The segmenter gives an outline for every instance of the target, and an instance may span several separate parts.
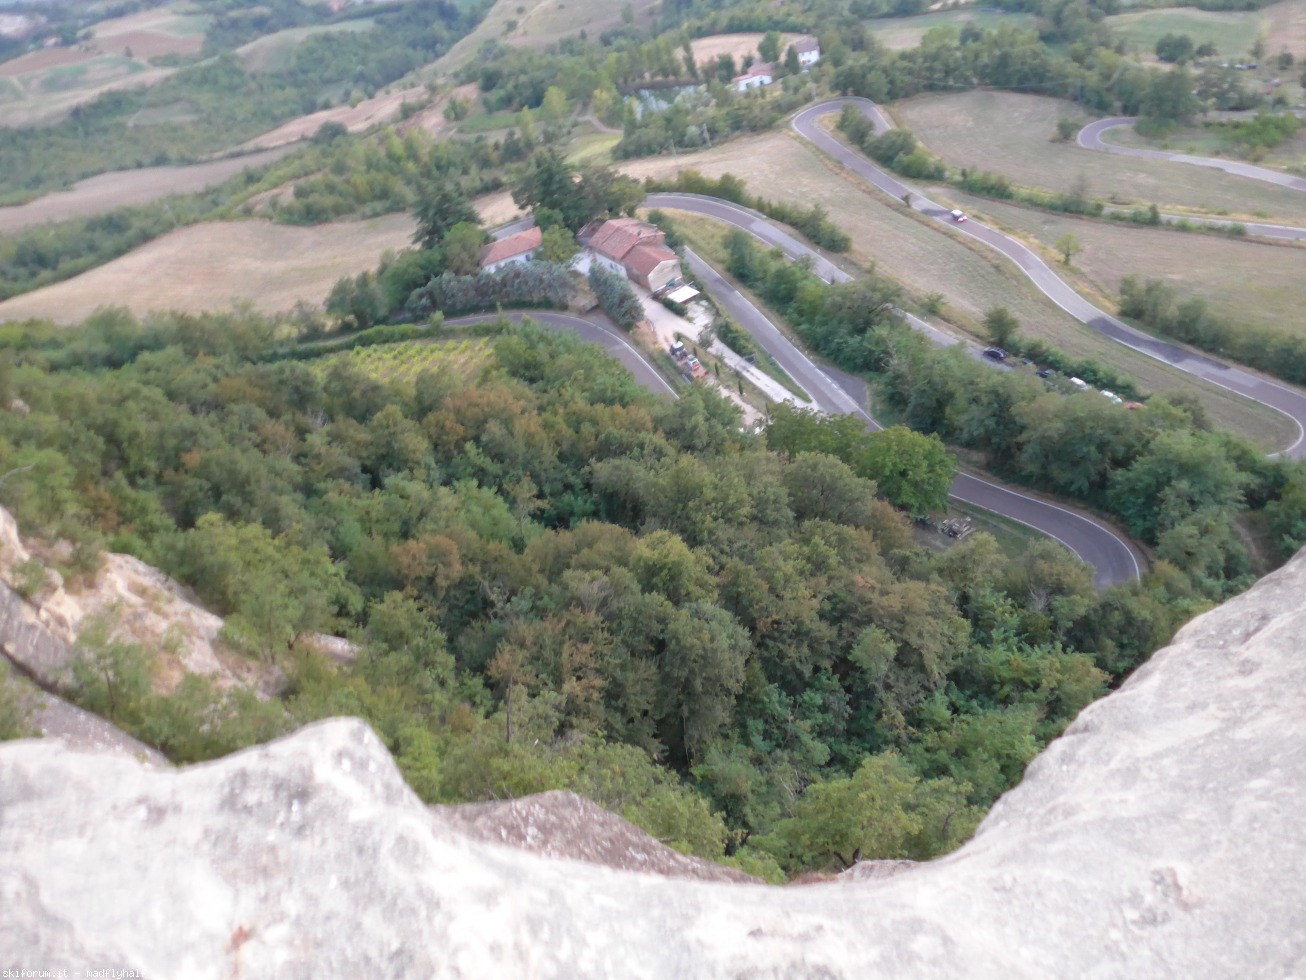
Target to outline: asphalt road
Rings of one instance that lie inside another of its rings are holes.
[[[951,496],[1030,527],[1056,540],[1095,568],[1095,583],[1102,589],[1139,577],[1143,562],[1129,540],[1091,517],[984,480],[964,472],[954,479]],[[871,430],[882,426],[866,411],[867,395],[865,383],[836,369],[818,367],[761,313],[752,303],[690,249],[685,251],[688,262],[710,294],[812,397],[816,407],[828,413],[859,415]],[[779,246],[792,258],[807,257],[824,262],[812,249],[763,221],[758,227],[759,216],[722,201],[690,195],[650,195],[648,205],[688,210],[748,229],[766,241],[788,239],[792,247]],[[845,281],[850,277],[826,263],[837,274],[836,281]],[[957,341],[943,334],[949,344]],[[914,323],[929,327],[913,317]]]
[[[981,242],[1009,258],[1057,305],[1098,333],[1195,376],[1269,406],[1292,418],[1297,423],[1297,439],[1278,454],[1297,459],[1306,458],[1306,393],[1292,387],[1148,335],[1097,308],[1064,282],[1036,253],[1018,241],[973,219],[960,224],[951,220],[948,208],[932,201],[884,171],[860,153],[844,145],[816,123],[820,117],[840,110],[844,104],[856,104],[880,129],[889,125],[874,104],[859,98],[843,98],[822,103],[801,112],[792,121],[796,131],[848,169],[898,200],[911,193],[911,207],[948,227],[952,233],[966,235]]]
[[[1297,177],[1270,169],[1234,161],[1111,144],[1102,140],[1103,134],[1112,129],[1132,125],[1137,121],[1135,117],[1113,117],[1090,123],[1079,132],[1077,142],[1082,148],[1120,155],[1169,161],[1217,169],[1236,176],[1267,182],[1298,191],[1306,191],[1306,178]]]
[[[598,319],[589,319],[570,314],[543,310],[507,311],[501,315],[518,322],[526,317],[552,331],[576,334],[586,341],[601,346],[626,367],[640,384],[657,394],[679,397],[677,391],[613,325]],[[481,314],[450,319],[449,325],[465,325],[497,320],[500,314]]]

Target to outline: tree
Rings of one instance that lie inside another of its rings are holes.
[[[701,759],[731,718],[736,698],[743,686],[746,660],[750,647],[747,633],[728,612],[710,603],[692,602],[671,612],[663,633],[660,669],[662,684],[659,713],[672,738],[678,735],[684,756],[691,764]]]
[[[448,230],[440,244],[440,250],[445,268],[456,275],[473,275],[479,270],[482,248],[490,238],[479,225],[471,222],[460,222]]]
[[[968,836],[978,821],[979,811],[967,805],[962,789],[950,779],[924,781],[897,753],[888,752],[866,758],[853,775],[812,785],[794,806],[792,817],[778,824],[774,833],[758,841],[789,871],[828,866],[832,858],[844,870],[861,860],[899,858],[924,859],[954,847]]]
[[[561,140],[566,134],[567,128],[566,124],[570,115],[571,108],[565,92],[557,86],[549,86],[540,107],[540,115],[544,125],[545,141],[551,143]]]
[[[1072,118],[1063,116],[1058,118],[1056,125],[1056,137],[1059,142],[1065,142],[1070,140],[1080,130],[1081,126],[1079,122]]]
[[[1147,90],[1142,100],[1141,113],[1146,119],[1162,122],[1187,122],[1201,107],[1194,93],[1194,80],[1187,70],[1179,68],[1172,71],[1155,73],[1149,82]]]
[[[625,278],[614,273],[596,263],[591,265],[588,279],[591,287],[603,310],[617,325],[629,330],[644,319],[644,307]]]
[[[1074,234],[1068,232],[1057,241],[1055,247],[1062,254],[1063,260],[1063,264],[1068,266],[1073,256],[1081,251],[1081,246],[1078,240]]]
[[[983,325],[986,333],[992,343],[999,347],[1006,347],[1016,335],[1019,328],[1019,321],[1004,307],[993,307],[984,315]]]
[[[1155,52],[1159,60],[1169,63],[1183,64],[1192,59],[1195,52],[1195,47],[1192,38],[1185,34],[1168,33],[1160,38],[1155,45]]]
[[[780,49],[781,35],[775,31],[768,31],[758,44],[758,53],[763,62],[774,63],[780,59]]]
[[[801,73],[801,63],[800,58],[795,46],[791,44],[786,51],[784,61],[784,67],[787,74],[793,75]]]
[[[480,220],[459,183],[446,175],[440,175],[426,181],[420,186],[414,210],[417,226],[413,239],[413,243],[424,249],[434,248],[454,226],[463,223],[479,224]]]
[[[579,251],[579,246],[570,232],[564,227],[555,227],[547,228],[542,234],[541,246],[537,254],[540,260],[567,266]]]
[[[923,435],[901,426],[893,426],[871,435],[867,448],[860,453],[853,466],[858,474],[877,482],[881,494],[892,503],[914,515],[922,515],[945,509],[948,495],[956,470],[956,461],[936,434]]]

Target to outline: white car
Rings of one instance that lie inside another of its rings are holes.
[[[950,213],[951,218],[956,222],[961,223],[967,220],[966,214],[962,211],[958,209],[954,209]]]

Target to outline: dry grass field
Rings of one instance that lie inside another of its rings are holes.
[[[1296,436],[1295,427],[1283,416],[1188,376],[1092,333],[1040,294],[1012,264],[980,246],[952,238],[943,228],[910,216],[857,179],[836,172],[787,132],[775,132],[734,141],[698,154],[633,161],[621,167],[633,176],[664,176],[689,167],[713,177],[729,171],[744,180],[755,193],[801,205],[820,204],[853,239],[851,259],[864,266],[874,265],[918,295],[939,291],[945,298],[945,315],[954,322],[974,330],[986,310],[1004,305],[1019,319],[1026,334],[1039,337],[1076,356],[1095,358],[1124,372],[1148,392],[1189,392],[1201,400],[1216,423],[1270,449],[1283,447]]]
[[[408,246],[413,231],[412,219],[406,215],[393,215],[367,221],[334,223],[310,228],[288,227],[260,221],[203,224],[179,229],[105,265],[69,280],[0,303],[0,322],[42,317],[64,324],[76,324],[100,306],[123,305],[139,315],[157,309],[193,312],[228,308],[234,303],[247,303],[268,314],[290,309],[299,299],[320,304],[338,278],[375,267],[383,251]]]
[[[12,234],[26,227],[104,213],[120,208],[141,205],[172,195],[194,193],[218,185],[239,172],[271,162],[285,155],[292,147],[285,147],[186,166],[151,167],[101,174],[78,183],[69,190],[49,194],[23,205],[0,208],[0,234]]]
[[[1157,205],[1213,214],[1279,218],[1290,223],[1306,223],[1306,195],[1255,180],[1234,178],[1214,170],[1178,163],[1121,157],[1081,149],[1072,142],[1062,143],[1052,141],[1058,117],[1084,118],[1072,103],[1036,96],[1004,92],[974,91],[952,95],[918,97],[894,105],[891,110],[901,125],[912,130],[929,149],[950,164],[998,172],[1020,185],[1067,192],[1081,176],[1087,179],[1091,196],[1128,205]]]
[[[344,105],[295,118],[242,144],[238,149],[245,150],[273,148],[312,137],[322,125],[328,122],[338,122],[351,132],[357,133],[394,119],[399,115],[405,102],[424,102],[429,100],[429,93],[423,86],[384,92],[355,106]]]
[[[1272,56],[1285,48],[1299,58],[1306,57],[1306,0],[1284,0],[1282,2],[1263,8],[1261,12],[1262,24],[1267,42],[1267,50]]]
[[[715,35],[696,39],[691,42],[695,63],[699,65],[715,61],[722,55],[731,55],[738,65],[748,55],[758,58],[757,44],[765,37],[760,31],[756,33],[739,33]],[[781,53],[787,51],[788,46],[802,35],[787,33],[781,35]]]
[[[1006,14],[972,8],[942,11],[911,17],[874,19],[863,22],[866,29],[872,33],[880,43],[890,50],[905,50],[917,47],[926,32],[937,27],[954,27],[959,29],[968,23],[983,30],[1003,25],[1030,28],[1034,26],[1034,17],[1029,14],[1012,13]]]
[[[1072,262],[1094,287],[1112,298],[1117,297],[1121,280],[1128,275],[1158,279],[1172,284],[1182,296],[1202,297],[1213,310],[1235,323],[1268,327],[1291,333],[1306,333],[1301,314],[1302,287],[1306,277],[1306,248],[1267,244],[1202,234],[1189,234],[1032,211],[1005,204],[958,195],[967,211],[993,218],[998,225],[1029,240],[1041,243],[1052,256],[1057,239],[1071,232],[1084,247]]]

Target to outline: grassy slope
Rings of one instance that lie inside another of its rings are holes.
[[[960,195],[968,210],[995,218],[998,225],[1045,246],[1050,254],[1057,239],[1072,232],[1084,248],[1073,262],[1099,290],[1112,297],[1117,295],[1121,279],[1129,274],[1163,280],[1177,288],[1182,295],[1203,297],[1215,311],[1235,322],[1260,325],[1296,333],[1306,331],[1300,309],[1303,275],[1306,271],[1306,249],[1212,236],[1180,233],[1128,226],[1105,220],[1089,220],[1028,210],[1006,204]]]
[[[1262,30],[1260,13],[1253,11],[1205,11],[1187,7],[1178,7],[1128,13],[1107,17],[1104,22],[1125,41],[1128,49],[1155,61],[1154,49],[1158,39],[1167,34],[1187,34],[1197,44],[1213,43],[1224,57],[1241,60]]]
[[[1199,396],[1217,423],[1271,449],[1295,439],[1295,428],[1282,416],[1195,379],[1092,333],[1041,295],[1013,265],[979,246],[954,239],[936,225],[913,218],[858,180],[840,175],[788,133],[777,132],[735,141],[702,153],[624,163],[622,170],[637,176],[669,174],[684,168],[694,168],[712,177],[729,171],[766,196],[803,205],[820,204],[853,239],[852,260],[865,266],[872,263],[919,295],[936,291],[944,294],[948,319],[975,330],[986,309],[1004,305],[1016,315],[1029,335],[1042,337],[1073,355],[1096,358],[1132,376],[1148,392],[1184,391]]]
[[[958,9],[910,17],[873,19],[864,22],[866,28],[889,50],[904,50],[917,47],[926,32],[937,27],[954,27],[958,29],[968,23],[984,30],[1006,24],[1025,29],[1034,27],[1034,16],[1029,14],[1003,14],[986,12],[976,9]]]
[[[1073,144],[1051,141],[1059,116],[1084,118],[1073,104],[1043,97],[997,91],[972,91],[953,95],[923,96],[896,104],[892,110],[901,125],[912,130],[928,148],[950,164],[1000,172],[1021,185],[1067,192],[1081,175],[1088,179],[1090,195],[1128,204],[1151,205],[1225,214],[1275,217],[1291,223],[1306,223],[1306,195],[1262,182],[1232,178],[1216,171],[1170,162],[1120,157],[1084,150]]]

